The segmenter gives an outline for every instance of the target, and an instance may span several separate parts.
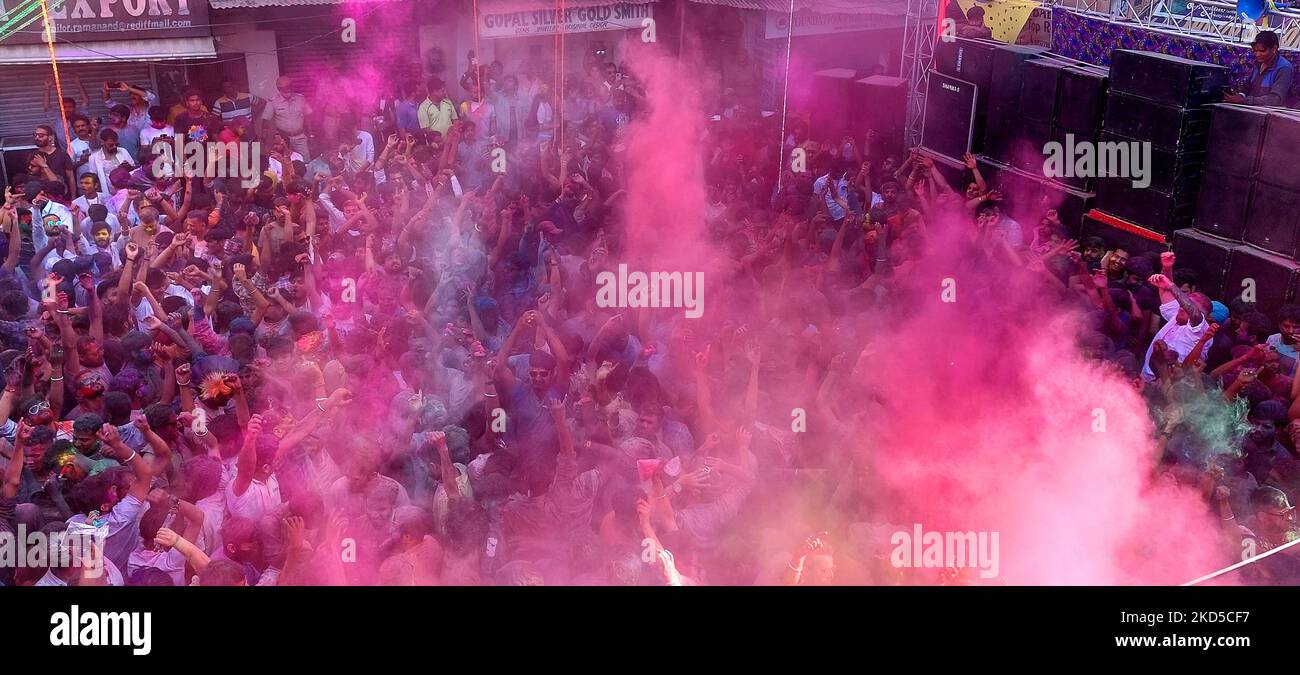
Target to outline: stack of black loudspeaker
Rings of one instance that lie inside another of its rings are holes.
[[[908,88],[908,81],[902,78],[885,76],[860,77],[858,71],[842,68],[832,68],[814,72],[811,82],[811,97],[815,104],[811,107],[810,130],[815,139],[837,144],[844,135],[853,136],[860,144],[867,129],[875,130],[876,135],[874,151],[877,156],[899,156],[903,151]]]
[[[1075,143],[1095,142],[1100,134],[1102,106],[1106,97],[1108,74],[1105,68],[1093,66],[1054,55],[1045,54],[1023,62],[1016,107],[999,111],[999,120],[1003,128],[1000,138],[1009,139],[1011,143],[999,144],[991,141],[985,153],[1000,161],[1028,173],[1040,176],[1078,190],[1091,191],[1091,178],[1073,175],[1073,163],[1068,148]],[[1048,143],[1059,142],[1065,149],[1067,171],[1049,173],[1045,165]]]
[[[815,72],[811,79],[810,94],[816,105],[812,106],[809,123],[812,137],[838,143],[843,135],[850,133],[853,126],[850,116],[853,85],[858,76],[855,70],[843,68],[833,68]]]
[[[936,46],[934,68],[929,72],[921,144],[926,149],[955,161],[960,160],[965,152],[979,152],[988,105],[988,97],[994,57],[998,43],[991,40],[957,38],[950,41],[942,41]]]
[[[1105,69],[1050,54],[1042,47],[1004,44],[992,41],[959,38],[936,45],[935,70],[930,72],[922,147],[955,161],[966,151],[981,154],[977,166],[988,184],[1004,193],[1004,207],[1018,220],[1034,225],[1046,208],[1057,208],[1063,224],[1073,230],[1091,207],[1090,183],[1064,176],[1047,177],[1044,172],[1044,145],[1072,133],[1078,141],[1095,140],[1099,133],[1107,76]]]
[[[1228,74],[1228,68],[1157,53],[1121,49],[1112,52],[1111,76],[1102,129],[1101,143],[1118,143],[1127,149],[1129,167],[1098,165],[1099,169],[1126,174],[1102,177],[1097,180],[1098,209],[1164,235],[1191,224],[1196,211],[1196,197],[1210,126],[1210,112],[1207,105],[1221,99]],[[1141,185],[1133,171],[1145,167],[1150,185]],[[1148,167],[1134,165],[1134,153],[1146,156],[1150,147]]]
[[[1131,253],[1167,251],[1170,236],[1179,267],[1197,271],[1197,289],[1225,302],[1240,297],[1270,314],[1287,302],[1300,302],[1300,173],[1294,166],[1300,157],[1300,110],[1218,103],[1229,74],[1225,67],[1149,52],[1115,50],[1109,70],[1076,62],[1038,48],[962,39],[939,43],[930,78],[922,146],[940,156],[940,170],[952,178],[964,175],[958,158],[966,151],[981,153],[977,165],[988,183],[1004,192],[1007,211],[1029,227],[1046,206],[1058,208],[1063,225],[1079,228],[1080,237],[1100,236],[1109,247],[1121,246]],[[1096,151],[1107,151],[1107,143],[1124,144],[1130,152],[1149,147],[1148,186],[1136,187],[1131,156],[1128,176],[1045,176],[1045,146],[1053,140],[1064,147],[1089,140]],[[1097,210],[1091,212],[1094,191]]]
[[[1300,155],[1300,110],[1227,104],[1210,105],[1209,137],[1194,227],[1174,232],[1174,249],[1180,264],[1198,270],[1198,288],[1217,298],[1254,300],[1262,311],[1272,312],[1285,303],[1300,299],[1300,266],[1295,262],[1300,254],[1300,175],[1293,166]]]

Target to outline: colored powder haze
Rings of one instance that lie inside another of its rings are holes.
[[[1122,377],[1082,358],[1075,344],[1081,332],[1077,319],[1047,307],[1041,287],[1002,281],[1008,270],[994,270],[999,280],[963,262],[962,245],[935,240],[936,257],[916,272],[915,302],[890,320],[858,324],[870,335],[872,360],[856,369],[844,396],[862,396],[858,409],[873,406],[856,447],[870,463],[885,497],[877,523],[922,523],[926,531],[999,531],[1001,580],[1011,584],[1177,584],[1227,565],[1213,520],[1193,490],[1156,484],[1153,478],[1157,451],[1150,437],[1151,425],[1139,395]],[[720,292],[716,245],[706,245],[704,172],[699,141],[707,123],[694,70],[653,48],[631,44],[627,62],[646,84],[650,116],[635,123],[627,143],[628,215],[627,250],[643,252],[630,262],[644,270],[703,271],[713,299]],[[939,301],[945,278],[956,280],[956,303]],[[343,95],[356,104],[380,94],[355,87]],[[1106,430],[1094,432],[1094,410],[1104,411]],[[720,302],[710,302],[712,312],[725,312]],[[454,87],[455,72],[442,75]],[[723,319],[705,314],[706,324]]]
[[[998,531],[1000,538],[1000,580],[1010,584],[1179,584],[1234,562],[1224,550],[1215,520],[1194,490],[1154,478],[1158,453],[1142,397],[1122,375],[1084,358],[1076,344],[1085,330],[1080,319],[1050,305],[1040,279],[1007,280],[1012,270],[972,264],[964,243],[932,226],[934,257],[913,273],[912,303],[888,320],[858,324],[870,334],[871,359],[858,366],[844,395],[862,397],[857,409],[870,406],[857,447],[866,457],[885,496],[877,523],[922,523],[926,531]],[[718,269],[692,267],[708,258],[701,246],[705,201],[698,138],[706,118],[699,105],[697,81],[681,63],[647,50],[635,50],[631,63],[647,84],[651,116],[635,127],[629,145],[629,242],[668,269],[705,269],[706,284],[719,282]],[[955,280],[956,302],[941,302],[944,279]],[[1099,416],[1104,415],[1105,431],[1093,431]]]

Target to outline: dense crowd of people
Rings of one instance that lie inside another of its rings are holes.
[[[382,127],[345,112],[327,126],[286,77],[270,101],[226,85],[221,92],[190,91],[171,109],[142,87],[112,82],[132,102],[116,104],[104,129],[72,111],[69,144],[56,123],[35,129],[37,152],[5,197],[0,223],[6,242],[0,279],[1,450],[0,529],[102,534],[105,575],[77,563],[0,569],[4,585],[554,585],[828,584],[963,583],[957,572],[894,568],[867,527],[890,516],[873,490],[870,458],[859,452],[870,422],[860,409],[864,345],[883,316],[908,310],[906,282],[946,228],[958,228],[974,259],[1040,281],[1043,301],[1084,316],[1080,347],[1124,373],[1145,393],[1159,437],[1161,475],[1202,488],[1207,508],[1225,524],[1225,562],[1236,560],[1242,540],[1266,550],[1297,536],[1290,514],[1300,486],[1300,379],[1295,379],[1300,306],[1268,318],[1241,300],[1211,303],[1171,253],[1148,257],[1076,234],[1048,207],[1026,228],[1002,210],[1002,199],[967,156],[964,184],[949,185],[927,155],[882,156],[875,135],[819,139],[796,114],[786,126],[725,94],[700,141],[708,198],[700,217],[716,262],[706,270],[712,304],[700,320],[676,310],[598,306],[595,276],[636,258],[627,233],[627,142],[650,105],[638,74],[609,62],[572,75],[559,102],[548,83],[492,64],[471,67],[453,88],[438,78],[399,88],[377,113]],[[151,144],[177,135],[192,141],[262,141],[261,181],[250,189],[229,178],[159,174]],[[1249,431],[1215,448],[1177,411],[1191,400],[1248,410]],[[1284,583],[1296,577],[1288,558],[1252,568],[1254,581]],[[805,150],[806,171],[782,161],[797,147]],[[791,421],[796,407],[808,415],[806,429]]]

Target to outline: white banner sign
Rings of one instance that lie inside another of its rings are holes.
[[[562,16],[558,8],[481,14],[480,18],[479,35],[482,39],[553,35],[559,32],[572,33],[635,29],[642,30],[644,21],[653,17],[653,4],[616,3],[587,7],[566,8]]]
[[[795,11],[794,16],[794,27],[791,33],[789,24],[790,14],[782,12],[766,12],[766,38],[785,38],[789,35],[801,36],[872,30],[901,28],[904,23],[904,17],[875,14],[826,14],[808,11]]]

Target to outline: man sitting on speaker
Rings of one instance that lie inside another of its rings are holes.
[[[990,28],[984,24],[984,9],[978,6],[974,6],[967,13],[967,21],[957,29],[957,35],[962,38],[983,39],[992,39],[992,32]]]
[[[1180,362],[1189,354],[1209,328],[1208,317],[1212,309],[1211,298],[1201,293],[1186,293],[1163,274],[1154,274],[1147,281],[1158,290],[1161,302],[1159,310],[1166,323],[1157,333],[1147,351],[1142,372],[1143,379],[1149,382],[1157,379],[1150,363],[1156,342],[1163,342],[1169,351],[1176,352]]]
[[[1258,67],[1253,71],[1245,93],[1233,91],[1225,94],[1224,101],[1231,103],[1267,106],[1285,106],[1288,98],[1295,71],[1293,65],[1279,53],[1279,42],[1277,33],[1270,31],[1262,31],[1257,34],[1252,44],[1252,51]]]
[[[1279,332],[1268,337],[1265,343],[1274,348],[1278,354],[1290,360],[1290,367],[1286,373],[1289,377],[1295,375],[1295,364],[1300,357],[1296,347],[1300,346],[1300,305],[1292,304],[1286,304],[1280,308],[1277,315]]]

